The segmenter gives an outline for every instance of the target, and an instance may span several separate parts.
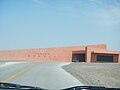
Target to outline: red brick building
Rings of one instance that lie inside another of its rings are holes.
[[[70,62],[75,58],[76,58],[81,62],[113,62],[120,63],[120,53],[119,51],[115,51],[107,50],[106,45],[104,44],[100,44],[98,45],[79,46],[64,47],[54,48],[35,48],[31,49],[15,50],[1,50],[0,53],[0,60],[27,60],[44,61],[55,61]]]

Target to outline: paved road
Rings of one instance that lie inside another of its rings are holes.
[[[75,78],[62,69],[61,66],[68,64],[70,63],[54,62],[26,62],[24,63],[19,63],[11,65],[4,67],[0,67],[0,81],[9,82],[25,85],[35,86],[48,89],[61,89],[73,86],[82,85],[84,85]]]

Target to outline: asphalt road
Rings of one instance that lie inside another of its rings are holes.
[[[0,81],[5,82],[16,83],[18,84],[27,85],[39,87],[47,89],[61,89],[70,87],[75,86],[81,85],[80,86],[84,85],[75,78],[61,68],[61,66],[68,64],[70,63],[60,62],[26,62],[24,63],[20,63],[9,65],[2,67],[0,67]]]

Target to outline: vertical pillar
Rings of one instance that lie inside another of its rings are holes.
[[[118,63],[119,61],[119,54],[117,55],[113,55],[113,62]]]
[[[118,63],[120,63],[120,53],[118,56]]]
[[[69,51],[69,55],[68,55],[70,63],[71,61],[72,63],[73,52],[71,51]]]
[[[91,49],[88,47],[86,47],[86,62],[91,62]]]

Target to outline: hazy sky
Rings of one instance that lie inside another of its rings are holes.
[[[114,50],[120,50],[120,0],[0,0],[0,50],[15,49],[36,48],[47,47],[51,47],[72,46],[87,45],[92,44],[107,44],[109,49]]]

